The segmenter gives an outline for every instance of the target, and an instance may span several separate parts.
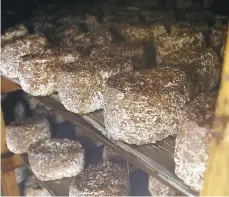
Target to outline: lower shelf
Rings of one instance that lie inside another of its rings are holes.
[[[59,102],[58,95],[53,95],[49,97],[35,97],[49,107],[53,109],[71,123],[85,131],[85,134],[99,141],[113,149],[117,152],[125,159],[129,161],[139,168],[151,175],[157,178],[164,183],[170,187],[186,195],[193,196],[198,194],[193,191],[186,185],[175,175],[174,170],[175,169],[174,158],[175,136],[171,136],[155,144],[150,144],[138,146],[132,146],[119,141],[115,141],[104,136],[100,131],[105,129],[103,122],[103,117],[102,110],[81,116],[73,113],[65,109],[63,105]]]
[[[175,166],[174,162],[174,158],[175,136],[169,137],[157,143],[139,146],[135,146],[129,145],[119,141],[115,141],[104,136],[101,132],[106,133],[103,120],[103,114],[101,110],[81,116],[73,113],[65,109],[63,105],[60,102],[57,94],[52,94],[54,95],[43,97],[40,96],[36,97],[38,99],[46,105],[54,110],[75,126],[85,131],[88,136],[100,141],[105,145],[108,146],[117,152],[125,159],[132,163],[139,168],[158,179],[170,187],[185,195],[196,196],[197,194],[196,192],[192,191],[190,187],[186,185],[175,175],[174,170]],[[15,83],[18,83],[17,80],[14,80]]]

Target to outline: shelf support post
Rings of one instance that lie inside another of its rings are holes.
[[[4,196],[20,196],[19,188],[17,183],[15,174],[14,170],[15,168],[20,166],[21,164],[15,154],[6,158],[1,158],[1,180],[2,188]],[[8,153],[9,151],[6,144],[6,140],[5,135],[6,137],[5,130],[5,126],[2,110],[1,112],[1,156],[4,154]],[[14,164],[17,163],[17,165]]]
[[[22,164],[21,160],[15,155],[10,152],[7,147],[6,140],[5,122],[4,121],[2,109],[1,110],[1,182],[3,194],[5,196],[20,196],[19,188],[16,179],[15,172],[15,168],[20,167]],[[1,77],[1,93],[6,93],[18,90],[22,89],[21,88],[20,86],[3,77]]]
[[[216,116],[214,123],[214,132],[211,144],[210,143],[209,159],[208,157],[207,167],[206,171],[204,175],[204,182],[203,189],[200,195],[205,196],[229,196],[229,27],[228,29],[228,33],[224,56],[224,61],[222,71],[221,84],[217,103]]]

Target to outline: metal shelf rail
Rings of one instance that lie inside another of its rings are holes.
[[[68,121],[72,124],[81,129],[83,129],[88,136],[100,141],[105,145],[108,146],[118,153],[125,159],[132,163],[139,168],[158,179],[170,187],[176,190],[185,195],[196,196],[197,194],[196,192],[192,191],[190,187],[186,185],[175,175],[174,170],[175,167],[173,155],[174,155],[175,140],[175,136],[171,136],[157,143],[138,146],[133,145],[129,145],[122,142],[113,140],[104,135],[100,131],[106,133],[103,120],[103,114],[102,109],[82,116],[73,113],[65,109],[63,105],[59,102],[58,94],[54,94],[50,96],[41,97],[41,96],[35,97],[49,107],[53,109],[62,116]],[[17,80],[14,79],[13,82],[19,84]]]

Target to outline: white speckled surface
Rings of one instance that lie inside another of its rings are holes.
[[[17,154],[27,153],[30,146],[30,145],[35,143],[41,140],[47,139],[51,137],[51,134],[50,125],[47,119],[35,117],[36,118],[29,118],[19,122],[11,123],[12,124],[6,126],[6,139],[7,145],[9,150],[14,153]]]
[[[19,65],[21,61],[21,57],[25,55],[30,54],[42,53],[44,49],[47,45],[47,39],[44,37],[39,35],[33,34],[25,36],[24,36],[15,40],[10,40],[12,41],[7,42],[2,46],[1,57],[2,57],[1,61],[1,65],[0,69],[2,73],[8,77],[12,78],[16,78],[19,76],[18,69]]]
[[[214,118],[214,114],[217,96],[216,92],[211,93],[206,93],[200,95],[186,106],[181,121],[177,138],[176,137],[175,155],[174,159],[175,163],[175,171],[176,175],[180,178],[195,191],[200,192],[202,187],[203,176],[208,157],[208,151],[210,139],[213,132],[212,127],[212,123]]]
[[[24,57],[20,63],[19,68],[19,79],[22,89],[26,92],[33,95],[34,96],[44,96],[49,95],[57,91],[57,74],[60,67],[63,64],[76,61],[79,57],[79,54],[75,52],[55,51],[49,50],[45,53],[40,55],[32,55]]]
[[[217,85],[219,81],[221,66],[218,59],[218,55],[216,53],[212,48],[202,50],[198,51],[187,49],[183,49],[172,53],[164,57],[162,62],[160,66],[162,67],[164,66],[177,67],[186,72],[187,74],[195,85],[195,91],[197,95],[201,92],[209,91],[215,88]]]
[[[116,58],[108,57],[101,57],[97,58],[93,57],[86,60],[80,60],[72,64],[67,67],[63,67],[58,76],[58,92],[62,103],[66,109],[75,113],[82,114],[88,113],[99,109],[103,108],[103,98],[104,84],[107,78],[118,73],[126,72],[130,72],[133,70],[133,66],[130,61]]]
[[[75,179],[70,186],[69,192],[69,196],[128,196],[130,191],[129,179],[127,169],[122,167],[117,164],[107,162],[105,163],[100,163],[96,165],[92,165],[87,168],[81,173],[77,175]]]
[[[192,86],[185,73],[179,69],[163,68],[159,68],[157,69],[153,69],[148,71],[136,72],[132,74],[122,74],[114,76],[108,79],[105,87],[104,100],[104,118],[106,131],[105,135],[111,137],[112,139],[124,141],[129,144],[138,144],[136,145],[153,143],[177,132],[180,118],[180,113],[185,104],[189,101],[192,96]]]
[[[51,139],[45,140],[37,143],[31,146],[28,153],[28,157],[31,169],[39,180],[44,181],[55,180],[60,179],[66,177],[70,177],[78,175],[84,168],[85,159],[84,156],[84,150],[79,142],[66,139]]]
[[[163,34],[155,38],[156,53],[157,59],[158,64],[160,64],[165,56],[173,52],[183,49],[190,49],[197,50],[204,47],[205,45],[205,39],[203,33],[198,32],[196,33],[181,33],[172,35],[168,34]]]
[[[18,25],[14,27],[9,29],[2,35],[1,36],[1,42],[5,43],[4,42],[12,41],[14,39],[24,36],[28,34],[28,30],[23,24],[19,24],[21,25]]]

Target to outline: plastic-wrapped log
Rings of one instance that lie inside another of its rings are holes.
[[[119,33],[121,35],[128,41],[132,41],[136,42],[141,41],[145,42],[145,41],[154,43],[153,42],[153,39],[158,36],[167,33],[167,30],[164,24],[159,22],[151,25],[142,25],[138,24],[136,25],[132,25],[127,23],[115,24],[115,27]]]

